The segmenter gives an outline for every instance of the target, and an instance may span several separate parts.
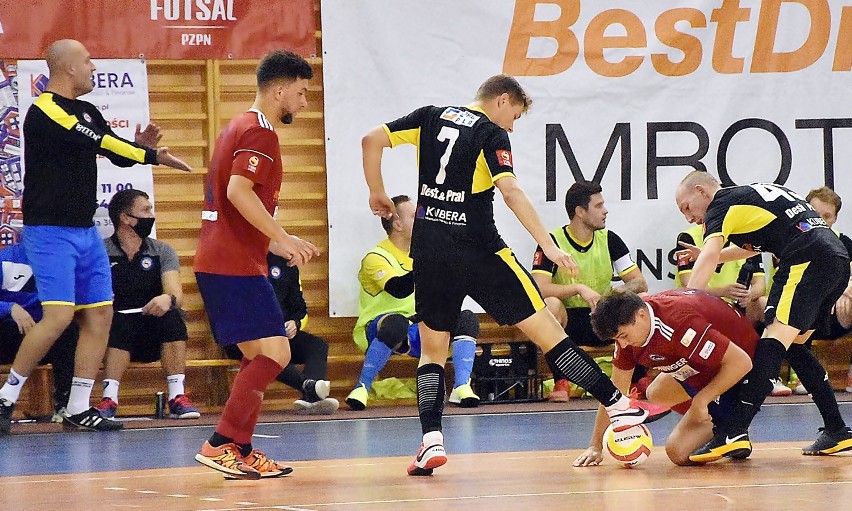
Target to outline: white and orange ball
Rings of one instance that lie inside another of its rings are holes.
[[[616,462],[626,468],[631,468],[640,464],[647,460],[651,454],[653,446],[652,438],[648,428],[644,425],[640,424],[619,432],[614,432],[611,425],[605,430],[603,441],[604,452]]]

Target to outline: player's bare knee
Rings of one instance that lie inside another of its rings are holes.
[[[690,465],[691,463],[689,459],[690,452],[684,449],[680,446],[676,446],[673,442],[667,442],[665,447],[666,453],[670,460],[676,465],[681,466]]]

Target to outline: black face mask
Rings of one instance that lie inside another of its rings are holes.
[[[155,219],[154,217],[138,217],[128,214],[128,216],[137,219],[137,224],[131,227],[136,234],[141,238],[146,238],[151,234]]]

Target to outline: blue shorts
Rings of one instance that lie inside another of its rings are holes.
[[[419,329],[417,324],[410,324],[408,328],[408,341],[406,346],[403,346],[393,352],[399,354],[406,354],[414,358],[420,358],[421,350],[421,345],[419,333]],[[378,316],[367,324],[366,332],[366,336],[369,342],[370,342],[377,337],[377,325],[380,319],[388,314],[383,314]]]
[[[41,225],[23,227],[23,244],[28,261],[33,271],[40,302],[44,305],[71,305],[81,309],[112,304],[113,295],[110,265],[104,243],[96,227],[76,227]]]
[[[709,413],[715,426],[719,426],[729,422],[729,419],[733,416],[735,405],[738,399],[740,386],[743,383],[738,383],[721,395],[715,400],[709,403],[708,408]],[[701,389],[696,388],[684,382],[679,382],[691,398],[695,396]]]
[[[221,347],[236,345],[243,342],[277,336],[285,337],[284,317],[271,284],[266,276],[231,276],[197,272],[195,275],[214,338]]]

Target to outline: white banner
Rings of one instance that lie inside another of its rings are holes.
[[[144,128],[149,122],[149,107],[147,70],[144,62],[139,60],[107,59],[93,59],[96,69],[94,76],[95,90],[79,98],[96,106],[117,135],[127,140],[133,141],[137,123]],[[128,188],[138,189],[146,192],[154,204],[153,176],[150,165],[138,165],[128,168],[116,167],[107,158],[99,157],[97,161],[98,167],[98,207],[93,220],[104,238],[110,236],[114,230],[107,211],[110,199],[118,191]],[[46,62],[42,60],[20,60],[17,71],[20,120],[22,125],[28,109],[45,88],[49,76]],[[23,139],[23,126],[20,133]]]
[[[726,183],[777,182],[804,194],[826,183],[852,201],[852,90],[849,85],[852,62],[852,0],[483,0],[422,2],[414,0],[323,0],[323,56],[330,240],[330,315],[357,315],[357,272],[362,255],[384,236],[378,219],[370,215],[361,169],[360,139],[367,131],[424,105],[468,105],[482,80],[502,72],[516,76],[534,99],[532,111],[517,122],[511,137],[516,174],[550,229],[567,224],[564,193],[576,179],[601,181],[609,213],[606,226],[625,239],[653,291],[672,287],[674,239],[687,224],[674,203],[674,187],[693,168],[705,169]],[[417,178],[414,148],[385,151],[384,174],[387,193],[416,195]],[[521,261],[530,267],[535,244],[496,193],[495,212],[498,229]],[[839,230],[852,229],[850,208],[840,211]]]

